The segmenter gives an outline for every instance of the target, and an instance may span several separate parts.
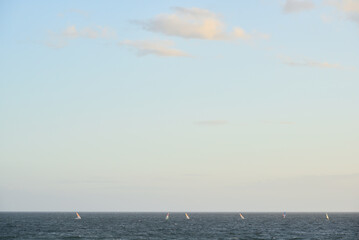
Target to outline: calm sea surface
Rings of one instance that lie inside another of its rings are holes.
[[[287,217],[283,219],[281,213],[242,213],[246,219],[242,220],[238,213],[189,213],[191,219],[186,221],[184,213],[172,213],[169,220],[165,220],[166,213],[100,213],[80,212],[82,220],[75,220],[75,213],[4,213],[0,214],[0,239],[321,239],[325,240],[334,239],[342,239],[359,240],[359,213],[329,213],[330,220],[325,220],[325,213],[287,213]]]

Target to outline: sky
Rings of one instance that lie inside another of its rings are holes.
[[[92,0],[66,1],[8,1],[0,0],[0,211],[229,211],[233,212],[268,211],[359,211],[359,93],[359,0],[317,0],[185,1],[172,0],[96,1]]]

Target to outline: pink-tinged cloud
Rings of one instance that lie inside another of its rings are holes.
[[[339,10],[346,13],[358,13],[359,15],[359,1],[357,0],[328,0],[324,2],[328,5],[331,5],[335,7]]]
[[[240,27],[236,27],[231,31],[227,33],[225,24],[218,15],[206,9],[196,8],[186,8],[176,7],[172,13],[160,14],[150,20],[144,21],[136,21],[137,24],[141,25],[144,29],[152,32],[161,33],[165,35],[174,36],[190,39],[219,40],[248,39],[255,38],[268,35],[263,34],[258,34],[254,35],[250,34]]]
[[[92,27],[87,27],[80,29],[78,29],[75,25],[71,25],[66,28],[60,35],[60,37],[71,38],[88,38],[92,39],[101,38],[107,38],[107,39],[116,37],[115,36],[115,31],[108,27],[105,27],[99,26],[91,28]]]
[[[306,60],[295,60],[291,58],[287,57],[279,57],[279,58],[282,62],[284,64],[294,67],[310,67],[334,69],[340,69],[344,67],[339,64],[326,62],[322,62],[305,59]]]
[[[334,6],[337,10],[345,15],[347,19],[359,25],[359,1],[357,0],[328,0],[324,2],[328,5]]]
[[[48,39],[45,43],[48,47],[55,48],[62,48],[68,45],[69,41],[80,38],[87,39],[113,39],[117,36],[114,30],[108,27],[104,26],[89,27],[79,28],[74,25],[70,25],[63,30],[59,33],[51,32],[50,31],[48,35]]]
[[[138,56],[154,55],[164,57],[190,57],[190,55],[184,52],[173,47],[174,43],[171,41],[136,41],[126,40],[119,43],[120,46],[128,46],[136,50]]]

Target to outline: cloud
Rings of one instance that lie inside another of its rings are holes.
[[[62,18],[66,16],[64,15],[68,15],[68,13],[74,13],[86,18],[88,18],[90,14],[88,12],[78,9],[71,9],[67,10],[63,12],[57,14],[57,16]]]
[[[241,201],[251,203],[252,208],[258,211],[264,203],[260,200],[266,197],[266,201],[271,203],[270,208],[274,211],[281,208],[285,205],[287,211],[306,211],[310,212],[319,211],[357,211],[359,208],[358,202],[359,198],[359,194],[356,189],[359,181],[359,174],[337,175],[298,175],[296,176],[281,178],[270,178],[260,181],[248,183],[239,186],[234,184],[230,189],[236,190],[241,192]],[[256,195],[257,201],[246,197]]]
[[[285,63],[291,66],[305,66],[312,67],[329,68],[340,68],[340,65],[338,64],[333,64],[326,62],[319,62],[304,60],[306,61],[298,62],[289,61],[285,62]]]
[[[344,12],[347,13],[355,13],[359,14],[359,1],[357,0],[327,0],[326,3],[326,4],[334,6],[339,10]]]
[[[116,35],[115,31],[108,27],[97,26],[95,27],[85,27],[80,29],[75,26],[76,25],[71,25],[67,27],[64,30],[59,33],[49,32],[48,36],[48,40],[45,42],[45,46],[46,45],[53,48],[61,48],[67,46],[69,40],[80,38],[89,39],[111,39],[116,37]]]
[[[137,41],[125,40],[121,42],[120,41],[119,46],[123,45],[131,47],[137,50],[137,56],[155,55],[163,57],[189,57],[190,55],[180,50],[173,48],[174,43],[171,41]]]
[[[285,5],[284,3],[283,11],[286,13],[295,13],[309,10],[314,8],[315,7],[314,3],[310,0],[286,0]]]
[[[228,124],[228,122],[224,120],[206,120],[204,121],[199,121],[195,122],[195,124],[200,125],[211,125],[209,126],[223,125]]]
[[[75,25],[73,25],[68,27],[60,34],[64,37],[69,38],[75,38],[79,37],[79,33],[78,30],[77,30]]]
[[[143,27],[143,29],[153,32],[160,33],[171,36],[175,36],[190,39],[222,40],[239,39],[248,39],[253,38],[253,36],[240,27],[236,27],[230,32],[226,32],[224,23],[217,14],[205,9],[195,8],[187,8],[175,7],[173,13],[158,15],[152,19],[145,21],[137,21],[135,22]],[[261,36],[259,34],[255,37]]]
[[[305,59],[307,60],[294,60],[288,57],[279,57],[279,58],[282,62],[283,63],[293,67],[311,67],[324,68],[341,69],[342,67],[341,65],[337,64],[330,63],[326,62],[321,62]]]
[[[287,125],[291,125],[296,123],[292,121],[278,121],[280,122],[276,121],[264,121],[264,123],[269,124],[274,124]]]
[[[357,0],[328,0],[324,2],[328,5],[334,6],[338,11],[344,13],[347,19],[356,23],[359,25],[359,1]]]
[[[359,14],[352,14],[348,16],[348,19],[358,24],[359,26]]]
[[[288,121],[281,121],[283,122],[279,122],[279,124],[288,125],[293,124],[296,122]]]
[[[329,23],[335,20],[334,19],[332,16],[324,14],[323,13],[320,17],[323,22],[325,23]]]
[[[101,38],[112,38],[116,35],[114,31],[108,27],[103,27],[99,26],[94,28],[86,27],[82,29],[77,29],[75,25],[71,25],[66,28],[60,35],[63,37],[68,38],[88,38],[92,39]]]
[[[69,12],[78,14],[84,17],[88,17],[89,15],[89,13],[85,11],[78,9],[70,9]]]
[[[65,41],[60,39],[56,40],[53,39],[53,40],[46,41],[45,44],[47,46],[51,48],[58,49],[63,48],[63,47],[67,46],[67,42]]]

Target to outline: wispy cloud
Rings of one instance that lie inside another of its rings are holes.
[[[202,121],[199,121],[193,122],[197,125],[207,125],[212,126],[223,125],[228,124],[228,122],[224,120],[206,120]]]
[[[225,24],[218,15],[206,9],[196,8],[186,8],[176,7],[172,13],[158,15],[152,19],[145,21],[134,21],[143,27],[143,29],[153,32],[160,33],[171,36],[175,36],[190,39],[222,40],[239,39],[250,39],[254,37],[256,38],[263,37],[267,39],[268,35],[262,34],[250,34],[240,27],[236,27],[230,32],[226,32]]]
[[[65,17],[65,15],[69,14],[74,13],[86,18],[89,17],[90,13],[89,15],[89,12],[79,9],[70,9],[68,10],[60,13],[56,16],[63,18],[61,17]]]
[[[66,46],[67,46],[68,42],[63,39],[53,39],[45,41],[45,45],[51,48],[58,49],[62,48]]]
[[[89,12],[79,9],[70,9],[69,12],[78,14],[84,17],[88,17],[90,15]]]
[[[280,56],[279,58],[282,62],[283,63],[293,67],[308,67],[327,68],[340,69],[344,67],[339,64],[332,63],[326,62],[322,62],[305,59],[303,60],[297,60],[287,57]]]
[[[269,124],[274,124],[287,125],[291,125],[296,123],[292,121],[264,121],[264,123]]]
[[[70,25],[72,26],[69,26],[64,30],[60,34],[61,37],[68,38],[88,38],[92,39],[101,38],[107,38],[107,39],[115,37],[115,31],[107,27],[98,26],[93,28],[89,27],[81,28],[83,29],[79,29],[74,25]]]
[[[120,47],[122,45],[131,47],[137,51],[137,55],[139,56],[154,55],[164,57],[189,57],[190,55],[180,50],[174,48],[174,43],[171,41],[147,41],[149,40],[143,41],[137,41],[125,40],[119,43]]]
[[[283,7],[283,11],[286,13],[295,13],[309,10],[314,8],[315,7],[314,3],[310,0],[286,0],[286,1]]]
[[[359,26],[359,14],[352,14],[348,16],[348,19],[358,24]]]
[[[290,61],[283,62],[291,66],[302,66],[311,67],[328,68],[340,68],[340,65],[338,64],[334,64],[326,62],[319,62],[305,60],[305,61],[298,62]]]
[[[116,34],[114,30],[108,27],[98,26],[94,27],[90,27],[78,28],[74,25],[70,25],[63,30],[59,33],[51,32],[48,33],[48,40],[44,43],[48,46],[54,48],[60,48],[64,47],[68,44],[69,40],[80,38],[89,39],[111,39],[116,37]]]
[[[320,17],[323,22],[326,23],[330,23],[334,21],[335,20],[333,16],[326,14],[322,14]]]

